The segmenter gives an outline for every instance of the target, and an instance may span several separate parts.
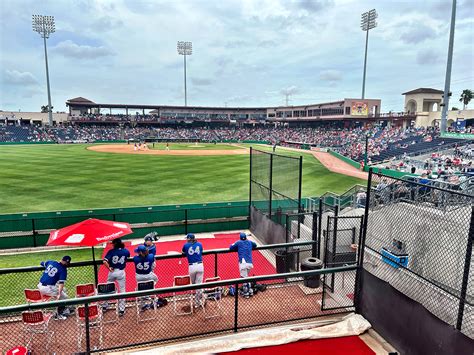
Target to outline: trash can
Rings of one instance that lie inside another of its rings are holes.
[[[276,269],[277,273],[285,273],[290,272],[291,267],[294,262],[294,257],[293,253],[289,250],[284,249],[280,249],[275,252],[276,262]]]
[[[321,260],[314,257],[310,257],[305,259],[301,262],[301,271],[306,271],[322,269],[323,265],[323,263]],[[304,286],[311,288],[318,288],[320,285],[320,275],[315,275],[311,276],[305,276],[304,279]]]

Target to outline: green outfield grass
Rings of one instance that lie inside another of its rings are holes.
[[[163,156],[103,153],[87,150],[87,145],[0,145],[0,190],[2,194],[0,201],[0,213],[79,209],[149,205],[195,203],[243,200],[248,199],[249,173],[249,155],[213,156]],[[363,181],[355,178],[330,172],[310,154],[304,153],[303,168],[303,196],[316,196],[328,191],[340,193]],[[300,155],[294,152],[284,152],[290,155]]]
[[[244,149],[239,147],[227,144],[200,143],[178,143],[180,144],[173,143],[169,143],[169,150],[229,150]],[[148,143],[149,149],[162,150],[166,150],[166,143],[152,143]]]

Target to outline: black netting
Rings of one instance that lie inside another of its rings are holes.
[[[301,168],[302,160],[298,158],[278,155],[253,149],[251,151],[251,161],[250,184],[251,192],[250,196],[252,205],[274,220],[276,214],[287,213],[296,213],[300,211],[301,207]]]
[[[472,246],[473,232],[472,219],[474,196],[466,195],[452,190],[441,188],[434,182],[427,179],[415,181],[402,180],[374,173],[371,180],[364,266],[369,272],[388,282],[398,290],[421,304],[437,317],[461,330],[467,335],[474,339],[474,326],[472,308],[474,296],[473,273],[465,274],[467,264],[472,269],[472,252],[468,247]],[[464,309],[464,315],[460,317],[460,309]]]

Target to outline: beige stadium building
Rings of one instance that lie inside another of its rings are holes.
[[[439,126],[441,119],[441,107],[443,91],[430,88],[420,88],[403,93],[405,100],[404,109],[400,112],[381,112],[381,99],[358,99],[348,98],[333,102],[293,106],[265,107],[227,107],[177,106],[126,104],[109,104],[97,103],[83,97],[79,97],[65,101],[70,112],[53,113],[53,121],[57,124],[81,121],[81,117],[92,114],[100,114],[101,118],[95,123],[114,122],[116,115],[122,115],[132,121],[140,115],[147,115],[155,118],[140,123],[153,124],[206,123],[229,123],[248,124],[281,123],[288,124],[292,126],[303,125],[307,126],[317,122],[328,121],[342,121],[346,124],[356,123],[361,124],[379,123],[384,121],[389,125],[406,127],[413,125],[418,127]],[[12,124],[48,124],[48,113],[13,111],[0,111],[0,122]],[[474,110],[451,110],[448,114],[448,127],[460,120],[474,120]],[[123,117],[119,122],[124,122]]]

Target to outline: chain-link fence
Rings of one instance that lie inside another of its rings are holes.
[[[349,275],[357,270],[355,265],[337,268],[236,279],[192,285],[145,290],[123,294],[113,294],[71,299],[63,301],[46,302],[0,309],[0,352],[4,353],[9,349],[18,346],[25,346],[35,353],[59,353],[63,354],[104,352],[127,348],[134,348],[218,333],[235,332],[239,330],[298,320],[315,318],[324,315],[352,311],[351,305],[335,310],[321,310],[321,294],[305,286],[306,279],[318,279],[327,272]],[[54,316],[58,306],[67,308],[71,315],[61,320],[55,320]],[[253,290],[253,296],[247,297],[241,292],[245,284],[250,284]],[[125,300],[125,311],[123,315],[117,312],[117,305],[121,300]],[[196,294],[201,294],[201,302],[196,304]]]
[[[454,327],[474,339],[474,294],[472,246],[474,235],[473,209],[474,197],[451,190],[442,189],[427,179],[415,181],[402,180],[379,174],[371,173],[369,177],[369,196],[367,214],[366,246],[364,264],[365,269],[379,278],[386,281],[399,291],[421,304],[434,315]]]
[[[278,210],[280,214],[301,212],[302,161],[302,157],[296,157],[284,156],[258,150],[251,148],[250,155],[250,205],[256,208],[266,215],[273,219]]]
[[[288,244],[277,244],[257,246],[253,253],[253,269],[249,272],[249,276],[255,276],[281,273],[298,270],[300,261],[307,257],[315,244],[311,239],[301,239]],[[44,269],[42,266],[33,266],[18,268],[0,269],[0,284],[9,286],[3,288],[0,300],[0,307],[17,305],[25,302],[25,289],[36,289]],[[107,282],[108,270],[102,265],[102,261],[99,257],[95,262],[92,261],[73,263],[68,267],[68,278],[66,284],[66,291],[69,297],[76,297],[76,285],[91,283],[95,284]],[[222,279],[229,279],[239,277],[238,259],[236,253],[226,249],[204,250],[203,261],[205,272],[204,277],[213,277],[218,276]],[[169,287],[173,285],[174,276],[189,274],[187,259],[178,252],[168,254],[155,256],[155,272],[158,277],[157,287]],[[134,264],[130,258],[125,269],[127,274],[131,275],[135,273]],[[284,250],[291,250],[291,259],[281,257]],[[127,290],[133,290],[133,283],[131,280],[127,285]],[[175,250],[180,250],[184,242],[179,241]],[[126,243],[127,247],[133,252],[134,247]]]

